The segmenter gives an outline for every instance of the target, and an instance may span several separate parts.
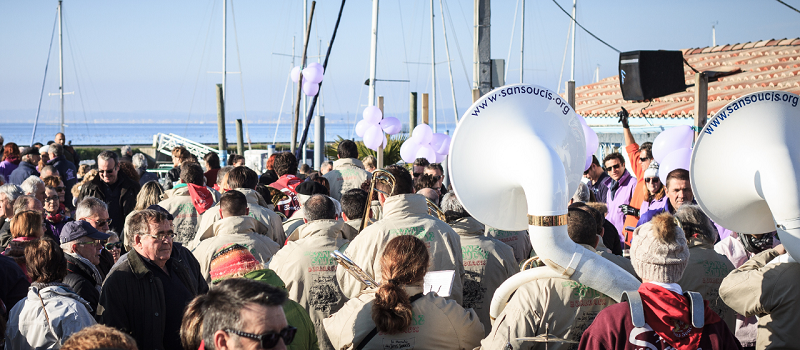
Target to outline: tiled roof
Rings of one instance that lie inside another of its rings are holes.
[[[682,50],[685,58],[697,71],[712,71],[734,73],[708,84],[708,113],[710,117],[732,100],[753,92],[765,90],[780,90],[800,94],[800,38],[793,39],[771,40]],[[694,86],[690,87],[684,92],[675,93],[648,101],[623,101],[618,76],[612,76],[595,83],[576,88],[576,111],[585,117],[604,117],[615,116],[622,105],[634,116],[681,118],[694,118]],[[684,72],[687,85],[694,85],[694,72],[684,64]]]

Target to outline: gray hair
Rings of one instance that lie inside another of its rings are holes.
[[[132,162],[135,168],[139,170],[143,170],[148,168],[148,163],[147,159],[144,154],[140,153],[138,153],[132,156]]]
[[[583,202],[588,202],[590,198],[590,194],[588,186],[584,183],[580,182],[577,189],[572,198],[572,199],[574,203]]]
[[[9,201],[13,203],[19,197],[25,194],[23,190],[19,186],[12,184],[8,183],[0,186],[0,194],[5,194],[5,196]]]
[[[102,209],[103,210],[108,211],[108,207],[106,203],[95,197],[87,196],[81,201],[77,204],[75,215],[76,219],[80,220],[92,216]]]
[[[51,144],[48,150],[48,152],[53,154],[56,158],[57,157],[64,155],[64,146],[58,143],[54,143],[52,144]]]
[[[699,205],[683,205],[675,212],[675,217],[678,221],[686,236],[687,240],[694,236],[698,236],[708,243],[713,244],[715,243],[718,236],[718,232],[709,219],[701,209]]]
[[[121,153],[123,156],[133,152],[130,145],[126,145],[121,147]]]
[[[148,209],[133,212],[126,220],[125,227],[126,245],[128,244],[132,245],[135,241],[133,236],[140,235],[150,234],[150,223],[160,223],[168,220],[167,215],[159,211]]]
[[[305,202],[303,206],[305,213],[305,217],[309,222],[319,220],[327,219],[332,220],[336,219],[337,212],[336,207],[332,200],[328,196],[321,194],[314,194],[307,200]]]
[[[441,201],[441,209],[444,213],[448,223],[451,223],[456,220],[467,217],[471,217],[457,197],[454,192],[450,192],[445,194]]]
[[[102,160],[108,162],[108,161],[113,159],[115,163],[115,166],[119,164],[118,157],[116,153],[115,152],[106,150],[106,151],[101,152],[97,157],[98,163],[99,165],[99,161]]]
[[[40,185],[45,187],[44,183],[38,176],[32,175],[25,179],[20,186],[21,190],[26,194],[34,195]]]

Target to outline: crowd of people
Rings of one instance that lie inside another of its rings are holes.
[[[627,158],[619,152],[593,159],[576,194],[570,199],[566,225],[570,240],[616,265],[643,283],[635,295],[624,302],[564,276],[535,279],[516,290],[496,317],[490,314],[493,296],[500,285],[524,269],[549,269],[534,251],[528,231],[506,231],[484,225],[470,214],[446,183],[444,169],[421,158],[408,165],[387,165],[378,175],[375,157],[359,158],[357,145],[348,139],[338,143],[337,157],[313,171],[287,152],[272,154],[262,175],[246,166],[243,156],[231,156],[224,168],[217,153],[196,156],[180,145],[172,150],[172,168],[162,177],[148,169],[148,158],[126,146],[120,152],[104,151],[96,157],[96,169],[84,165],[60,132],[51,144],[20,148],[15,143],[5,143],[0,168],[0,316],[0,348],[11,349],[473,349],[545,349],[535,336],[551,337],[548,349],[797,349],[791,334],[796,321],[793,286],[800,276],[798,264],[768,262],[786,253],[775,232],[749,235],[728,231],[709,219],[694,200],[688,169],[670,170],[662,184],[650,143],[637,144],[627,124],[627,113],[621,113]],[[374,281],[367,281],[331,256],[338,249]],[[426,288],[426,276],[453,276],[438,289]],[[371,180],[375,177],[391,175],[392,183]]]

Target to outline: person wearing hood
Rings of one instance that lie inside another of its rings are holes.
[[[624,224],[626,215],[631,215],[635,216],[639,213],[631,213],[629,204],[636,188],[637,180],[625,167],[625,160],[622,154],[616,152],[608,155],[603,159],[604,168],[612,180],[608,184],[608,190],[606,199],[606,203],[608,207],[608,213],[606,218],[615,226],[620,237],[621,242],[629,244],[630,240],[629,237],[625,237]]]
[[[336,260],[331,257],[332,252],[339,249],[348,242],[343,235],[346,224],[338,219],[335,205],[330,197],[320,194],[314,194],[306,201],[304,207],[304,223],[289,236],[286,246],[275,255],[269,266],[285,283],[289,298],[295,301],[308,310],[315,327],[320,349],[334,349],[323,328],[322,321],[340,309],[347,300],[336,282]]]
[[[362,182],[369,179],[371,176],[370,172],[366,171],[363,164],[358,158],[358,149],[354,141],[348,140],[344,140],[339,143],[337,150],[338,160],[334,161],[332,170],[322,175],[330,182],[330,196],[339,201],[343,194],[349,190],[355,188],[360,188]]]
[[[690,256],[685,234],[672,215],[665,213],[655,217],[649,223],[639,227],[633,233],[633,243],[631,247],[631,260],[637,273],[643,281],[637,292],[642,302],[642,309],[635,311],[638,320],[643,310],[643,325],[634,326],[631,306],[627,300],[608,307],[599,313],[592,324],[584,332],[579,345],[579,350],[590,349],[594,350],[613,349],[674,349],[678,350],[701,349],[709,350],[718,349],[741,349],[741,345],[723,320],[705,303],[701,310],[692,308],[692,302],[677,282],[682,278]],[[698,322],[700,311],[703,316],[702,326],[694,327]]]
[[[68,222],[62,230],[60,238],[63,251],[65,255],[68,273],[63,281],[76,293],[89,303],[93,310],[96,310],[102,284],[105,277],[96,266],[100,263],[100,255],[102,248],[101,241],[107,240],[110,236],[97,230],[88,222],[82,220]]]
[[[447,222],[460,237],[461,246],[465,273],[463,299],[462,307],[474,309],[485,328],[486,336],[490,331],[491,319],[489,314],[492,296],[497,288],[507,279],[519,271],[512,248],[496,239],[484,235],[485,227],[467,212],[454,193],[448,193],[442,198],[441,209],[444,213]]]
[[[429,271],[455,270],[450,296],[450,298],[462,303],[464,270],[461,245],[459,236],[449,225],[428,214],[427,200],[422,195],[414,194],[412,177],[408,170],[400,166],[390,165],[384,169],[395,177],[394,190],[388,183],[380,182],[375,183],[375,189],[382,206],[382,219],[364,229],[348,246],[344,252],[350,258],[368,274],[374,276],[377,281],[381,283],[381,257],[386,244],[397,236],[412,235],[421,239],[428,248],[433,264]],[[345,297],[354,298],[366,287],[352,276],[343,268],[338,268],[336,275]]]
[[[198,229],[199,221],[200,216],[215,204],[214,197],[209,189],[204,185],[205,180],[202,168],[199,164],[187,161],[180,164],[180,182],[171,189],[165,192],[166,199],[157,204],[168,211],[174,218],[175,241],[186,244],[192,241]]]
[[[285,292],[285,284],[275,272],[265,267],[242,245],[232,243],[221,248],[212,255],[210,275],[215,289],[217,285],[224,285],[223,281],[230,279],[240,278],[260,282],[277,288]],[[307,311],[296,302],[287,298],[282,307],[288,323],[298,330],[291,344],[287,345],[287,350],[319,350],[318,342],[314,327]],[[188,306],[184,314],[181,330],[181,338],[184,349],[198,349],[202,339],[202,330],[205,313],[203,309],[205,302],[205,295],[194,299]]]
[[[21,160],[18,167],[12,171],[7,179],[8,182],[16,185],[20,185],[26,179],[31,176],[38,176],[40,175],[36,167],[40,159],[40,157],[38,149],[34,147],[27,147],[22,151]]]
[[[307,180],[296,187],[298,199],[300,204],[300,209],[294,212],[292,216],[282,223],[284,230],[289,237],[296,229],[305,223],[304,218],[305,215],[304,204],[312,195],[319,194],[327,196],[333,201],[335,207],[336,215],[341,218],[341,204],[337,200],[330,197],[328,188],[318,182]],[[344,238],[350,240],[357,235],[358,231],[357,229],[352,229],[349,225],[344,228]]]
[[[300,204],[297,195],[296,187],[304,181],[297,177],[298,160],[291,152],[284,152],[278,154],[275,158],[273,165],[274,170],[278,178],[275,182],[268,184],[269,186],[277,189],[284,193],[287,197],[276,203],[276,211],[280,212],[287,218],[291,217],[295,211],[300,209]]]
[[[246,167],[241,166],[233,168],[225,174],[223,181],[220,185],[223,192],[233,190],[239,191],[246,196],[249,211],[248,215],[254,218],[262,225],[266,227],[267,231],[258,230],[281,246],[284,243],[286,238],[280,217],[273,211],[267,208],[267,204],[255,189],[258,183],[258,176],[254,171]],[[190,247],[196,247],[201,241],[214,236],[214,224],[221,219],[221,212],[219,203],[206,211],[201,217],[199,227]]]
[[[690,254],[688,263],[682,278],[677,282],[683,289],[698,292],[710,303],[710,308],[716,312],[728,326],[731,331],[735,331],[736,313],[723,302],[719,295],[719,289],[724,277],[728,275],[734,268],[733,264],[723,255],[716,252],[713,245],[719,235],[710,220],[702,211],[700,206],[687,204],[680,207],[675,214],[676,219],[686,235],[687,242]]]
[[[231,243],[237,243],[243,245],[252,251],[255,256],[263,263],[268,263],[281,247],[267,236],[268,228],[249,215],[249,210],[246,196],[237,190],[231,190],[222,195],[219,205],[219,211],[221,215],[221,219],[215,222],[212,227],[214,236],[200,242],[193,252],[200,265],[202,274],[207,282],[212,282],[209,273],[211,259],[215,251],[221,247]]]
[[[10,310],[5,340],[5,349],[23,350],[34,349],[58,349],[70,335],[95,324],[90,305],[77,294],[72,291],[67,284],[61,283],[63,278],[67,275],[67,263],[63,252],[56,242],[44,239],[37,241],[25,248],[29,273],[33,280],[26,299],[21,300]]]

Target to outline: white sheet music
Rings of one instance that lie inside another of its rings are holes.
[[[450,296],[454,279],[455,270],[443,270],[441,271],[432,271],[427,273],[424,277],[424,293],[435,292],[442,297],[448,297]]]

